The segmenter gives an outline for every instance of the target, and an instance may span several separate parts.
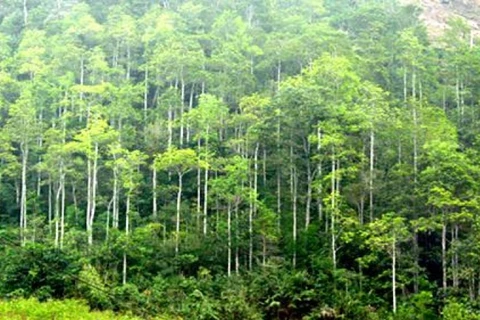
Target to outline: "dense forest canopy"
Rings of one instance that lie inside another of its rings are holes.
[[[479,142],[480,126],[480,48],[466,21],[452,19],[445,33],[431,41],[416,6],[402,6],[395,1],[305,0],[9,0],[0,2],[0,251],[0,296],[5,300],[21,298],[86,300],[91,308],[130,314],[145,318],[161,315],[176,319],[479,319],[480,305],[480,166]],[[30,300],[20,300],[28,306],[36,304]]]

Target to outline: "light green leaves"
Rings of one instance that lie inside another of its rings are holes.
[[[156,156],[154,164],[158,170],[162,170],[173,171],[180,175],[182,175],[190,171],[198,165],[198,161],[196,152],[191,149],[178,149],[173,147],[169,149],[163,153]]]

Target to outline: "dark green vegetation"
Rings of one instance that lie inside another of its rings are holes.
[[[50,299],[85,299],[92,309],[131,313],[140,317],[164,315],[170,319],[435,319],[475,319],[480,309],[480,219],[479,214],[480,50],[465,23],[455,19],[442,38],[430,41],[414,7],[402,7],[391,1],[288,0],[94,0],[11,0],[0,2],[0,248],[0,295],[4,300],[33,297],[45,302]],[[83,306],[70,301],[72,313]]]

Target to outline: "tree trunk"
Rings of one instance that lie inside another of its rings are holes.
[[[310,155],[311,146],[308,137],[303,139],[303,144],[306,158],[305,162],[306,162],[307,187],[307,188],[305,204],[305,230],[308,230],[309,225],[311,220],[310,211],[311,211],[312,193],[312,185],[313,175],[311,166]]]
[[[143,108],[144,126],[144,132],[146,131],[147,123],[148,102],[148,80],[149,74],[148,69],[148,65],[145,65],[145,69],[144,86]],[[147,135],[145,133],[145,139]]]
[[[232,246],[231,227],[231,205],[230,201],[228,201],[227,214],[227,237],[228,247],[228,251],[227,256],[228,254],[227,263],[227,271],[228,277],[232,276],[231,275],[231,267],[232,263],[231,262],[232,250]]]
[[[113,214],[112,212],[113,220],[113,228],[118,229],[119,225],[119,206],[118,185],[118,166],[116,162],[116,156],[114,156],[114,162],[115,160],[113,171],[114,178],[113,185],[113,199],[112,197],[113,203],[112,202],[113,210]]]
[[[180,140],[179,142],[180,146],[183,146],[184,140],[184,119],[183,117],[184,113],[184,109],[185,89],[185,85],[184,80],[182,75],[181,82],[181,93],[180,112]]]
[[[87,226],[88,230],[87,229],[88,235],[88,245],[93,245],[93,223],[95,215],[96,205],[96,200],[97,178],[98,155],[98,143],[95,143],[94,152],[94,156],[92,173],[91,184],[91,198],[90,213],[88,216]]]
[[[205,237],[207,235],[208,221],[208,190],[209,170],[209,166],[208,168],[209,162],[209,158],[208,154],[209,150],[209,127],[208,124],[206,129],[205,148],[205,161],[206,163],[204,173],[204,190],[203,217],[203,233]]]
[[[282,210],[281,195],[281,173],[280,168],[277,168],[276,181],[277,179],[277,217],[278,219],[277,228],[279,232],[281,229],[281,214]]]
[[[23,0],[23,10],[24,22],[24,26],[27,26],[28,24],[28,11],[27,0]]]
[[[48,183],[48,220],[49,230],[50,236],[52,233],[52,222],[53,218],[52,205],[52,184],[51,177],[49,174]]]
[[[373,129],[371,129],[370,134],[370,164],[369,185],[369,204],[370,218],[370,222],[372,222],[374,217],[373,193],[374,165],[374,154],[375,138],[375,134]],[[362,224],[363,222],[363,218],[361,222]]]
[[[253,206],[254,199],[254,195],[252,189],[252,179],[250,175],[249,180],[249,206],[248,227],[249,240],[248,261],[248,265],[249,271],[251,271],[253,266],[253,222],[254,204]]]
[[[83,55],[84,54],[82,54],[80,62],[80,85],[84,86],[85,72],[85,68],[84,63],[85,65],[85,59]],[[84,95],[83,91],[80,91],[79,95],[79,99],[83,101]],[[82,119],[83,109],[82,112],[79,112],[80,121],[81,123]],[[88,121],[88,116],[87,118],[87,123]]]
[[[253,205],[254,213],[254,217],[257,213],[257,201],[256,201],[258,197],[258,156],[259,148],[259,144],[257,141],[256,146],[254,153],[254,179],[253,183],[254,193],[254,203],[253,201],[254,207]]]
[[[318,217],[319,223],[321,223],[323,219],[323,198],[322,177],[323,175],[321,151],[322,147],[322,133],[320,127],[320,125],[318,125],[317,132],[318,145],[317,146],[317,151],[319,158],[318,166],[317,167],[319,183],[318,184],[317,194],[318,198],[317,200],[318,204]]]
[[[61,219],[60,226],[60,249],[63,249],[64,242],[65,228],[65,196],[66,198],[65,191],[65,174],[63,171],[63,163],[62,165],[62,173],[60,182],[61,186],[61,194],[62,194],[61,198],[60,219]]]
[[[130,80],[131,68],[131,52],[130,45],[127,41],[127,58],[126,75],[126,80],[128,81]]]
[[[459,286],[459,282],[458,261],[458,225],[456,222],[452,228],[452,242],[451,240],[453,252],[452,259],[452,277],[453,283],[452,283],[454,288],[458,288]]]
[[[169,103],[168,114],[168,125],[167,123],[168,131],[168,148],[170,148],[172,147],[173,137],[173,123],[174,119],[173,115],[173,111],[171,103]]]
[[[109,238],[110,226],[111,209],[113,202],[113,196],[112,198],[109,202],[107,206],[107,217],[105,227],[105,234],[106,232],[105,239],[105,243],[108,243]]]
[[[152,201],[153,209],[153,217],[156,221],[158,212],[157,203],[157,170],[154,165],[153,167],[152,184],[152,191],[153,197]]]
[[[189,100],[188,111],[190,112],[193,108],[194,98],[195,84],[192,84],[191,91],[190,90]],[[190,138],[191,132],[189,123],[187,123],[186,134],[186,139],[188,145],[190,142]]]
[[[311,168],[311,165],[309,160],[307,160],[307,192],[306,197],[305,218],[305,230],[308,230],[311,218],[310,215],[311,206],[312,198],[312,190],[313,176]]]
[[[447,242],[447,225],[445,221],[445,213],[443,213],[442,226],[442,236],[441,240],[442,252],[442,285],[444,292],[445,293],[447,289],[447,257],[446,253],[447,247],[446,248]]]
[[[130,227],[129,223],[130,205],[131,195],[131,191],[129,191],[127,195],[126,204],[125,228],[125,233],[127,240],[127,247],[128,245],[128,240]],[[127,261],[126,250],[128,249],[125,249],[123,257],[123,264],[122,281],[123,285],[125,285],[127,281]]]
[[[176,207],[176,225],[175,246],[175,252],[176,256],[178,256],[179,250],[179,242],[180,224],[181,206],[181,202],[183,178],[183,173],[178,173],[178,189]]]
[[[393,312],[395,315],[397,308],[396,289],[396,240],[394,236],[392,244],[392,296]]]
[[[293,255],[292,262],[294,269],[296,266],[297,244],[297,179],[296,168],[294,164],[293,155],[293,145],[290,148],[290,176],[292,203],[292,228],[293,250]]]
[[[267,162],[267,152],[264,144],[263,149],[263,153],[262,166],[262,170],[263,186],[265,187],[267,183],[267,168],[266,170]]]
[[[416,205],[416,195],[418,183],[418,137],[417,133],[418,123],[418,119],[416,97],[416,74],[413,70],[412,75],[412,96],[413,108],[412,112],[413,122],[414,127],[413,130],[413,155],[414,183],[413,204],[414,219],[418,219],[418,215]],[[419,264],[418,233],[415,229],[414,233],[413,252],[415,261],[414,272],[414,292],[417,293],[418,292],[419,278],[418,272]]]
[[[89,224],[91,212],[92,200],[92,195],[91,197],[92,191],[92,164],[90,158],[88,158],[87,161],[87,169],[88,173],[87,182],[87,200],[86,219],[85,224],[86,222],[86,228],[87,234],[91,232],[90,228],[90,224]],[[90,236],[88,236],[89,240]]]
[[[60,165],[60,183],[62,196],[61,199],[61,207],[60,212],[61,210],[60,217],[61,215],[60,245],[60,249],[63,249],[64,242],[65,228],[65,200],[66,196],[65,179],[66,174],[65,173],[64,162],[63,157],[62,157]],[[62,142],[63,146],[65,146],[66,140],[66,126],[65,119],[66,118],[62,117],[63,137]]]
[[[279,232],[281,228],[281,223],[282,203],[281,199],[282,191],[282,187],[281,183],[282,175],[281,165],[280,160],[277,166],[277,193],[276,191],[277,199],[277,208],[278,224],[278,228]],[[281,148],[280,139],[281,127],[280,122],[280,118],[278,119],[277,128],[277,155],[281,154],[280,153]]]
[[[60,221],[60,201],[61,187],[60,183],[55,182],[56,186],[57,186],[55,194],[55,213],[54,217],[55,225],[55,239],[54,243],[56,249],[59,247],[60,235],[60,225],[59,227]]]
[[[459,79],[458,70],[457,71],[456,81],[455,88],[455,97],[457,109],[458,118],[458,122],[461,122],[461,112],[460,93],[460,83]]]
[[[240,261],[239,258],[239,244],[238,246],[239,240],[239,236],[238,232],[239,226],[239,205],[238,200],[235,204],[235,251],[235,271],[238,276],[239,270]]]
[[[20,229],[22,247],[26,242],[27,220],[27,167],[28,157],[29,151],[28,144],[23,141],[21,145],[22,163],[21,186],[20,212]]]
[[[118,62],[120,47],[120,39],[117,38],[115,47],[113,51],[112,60],[112,64],[113,68],[117,68],[118,66]]]
[[[332,260],[334,272],[336,269],[336,227],[335,223],[336,223],[335,219],[336,213],[336,185],[335,181],[336,177],[336,170],[335,151],[333,146],[332,149],[332,164],[331,183],[331,187],[332,191],[331,196],[331,240]]]
[[[465,91],[465,87],[464,82],[462,77],[460,84],[460,111],[460,123],[463,124],[464,120],[465,106],[464,95]]]
[[[281,91],[280,90],[281,76],[282,65],[280,59],[277,64],[277,79],[276,77],[277,85],[277,92]]]
[[[78,205],[77,201],[76,192],[75,183],[72,182],[72,195],[74,206],[74,213],[75,225],[79,224],[78,223]]]

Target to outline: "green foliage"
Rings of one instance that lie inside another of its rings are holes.
[[[442,36],[430,37],[416,6],[402,6],[400,1],[300,0],[157,0],[0,1],[0,279],[1,317],[19,318],[114,319],[112,312],[90,313],[88,308],[114,311],[147,319],[162,314],[165,319],[439,319],[475,319],[479,304],[478,277],[480,273],[479,137],[480,73],[478,36],[462,18],[451,19]],[[450,2],[456,9],[467,5]]]
[[[155,166],[160,170],[170,170],[175,172],[179,175],[182,175],[192,170],[198,163],[197,156],[194,150],[190,149],[179,149],[171,148],[164,153],[156,157],[155,162]]]
[[[56,300],[52,300],[45,302],[39,302],[32,298],[30,299],[20,299],[0,302],[0,319],[5,319],[19,320],[23,319],[30,320],[53,319],[64,320],[87,320],[91,319],[102,320],[135,320],[140,318],[135,317],[115,315],[111,312],[91,312],[88,306],[83,302],[75,300],[66,300],[60,301]]]
[[[458,320],[463,319],[474,320],[479,319],[478,313],[470,308],[466,304],[453,300],[449,300],[443,309],[442,312],[443,319],[448,320]]]
[[[80,270],[76,256],[63,253],[50,248],[32,244],[19,250],[11,249],[4,249],[4,255],[5,259],[1,265],[2,273],[1,289],[4,296],[23,297],[36,296],[38,299],[45,300],[52,298],[60,298],[72,295],[75,278],[78,274]]]
[[[96,309],[103,309],[108,308],[110,303],[107,289],[104,284],[97,271],[93,266],[89,265],[84,265],[79,273],[78,282],[77,286],[83,297],[88,301],[89,305]]]

